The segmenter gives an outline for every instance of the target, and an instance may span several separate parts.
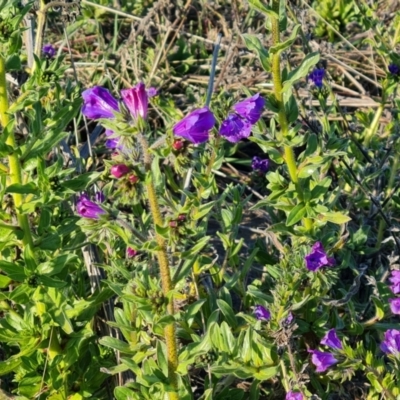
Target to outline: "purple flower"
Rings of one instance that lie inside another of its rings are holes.
[[[393,75],[399,75],[400,73],[400,68],[397,64],[393,63],[389,64],[388,68],[389,72]]]
[[[251,124],[255,124],[260,118],[265,104],[265,100],[261,97],[259,93],[258,93],[253,96],[249,98],[235,104],[233,108],[239,116],[245,119],[251,123]]]
[[[269,320],[271,316],[270,312],[264,307],[261,305],[256,305],[254,311],[254,313],[257,319],[260,320]]]
[[[130,89],[121,90],[121,96],[123,101],[129,110],[132,116],[136,118],[140,115],[145,120],[147,116],[148,106],[148,95],[143,82],[139,82],[136,86]]]
[[[390,287],[390,288],[394,294],[399,294],[400,292],[400,271],[398,270],[393,270],[391,273],[391,277],[390,275],[389,280],[392,284]]]
[[[105,200],[105,196],[103,192],[101,191],[99,191],[95,193],[95,198],[96,202],[101,203],[103,203]]]
[[[338,363],[338,361],[334,356],[332,353],[324,352],[322,352],[318,350],[308,350],[309,353],[312,353],[311,362],[317,367],[316,370],[318,372],[323,372],[327,370],[328,368],[337,363]]]
[[[263,172],[261,173],[265,173],[268,171],[269,165],[269,159],[261,159],[260,157],[256,156],[254,156],[252,160],[252,162],[251,166],[253,170]]]
[[[227,118],[223,121],[220,128],[219,133],[223,136],[230,142],[235,143],[243,139],[248,137],[251,133],[252,125],[247,119],[243,118],[236,114],[229,114]]]
[[[129,258],[136,257],[134,256],[138,255],[138,251],[130,247],[128,247],[127,250],[127,255]]]
[[[43,53],[45,57],[50,59],[54,57],[56,53],[56,50],[52,44],[45,44],[42,49],[42,53]]]
[[[285,400],[303,400],[303,396],[302,393],[290,391],[286,394]]]
[[[326,72],[324,68],[316,68],[309,74],[308,79],[312,81],[318,88],[322,88],[323,84],[323,80]]]
[[[173,129],[173,133],[177,136],[183,137],[184,138],[195,144],[203,143],[207,141],[209,137],[209,132],[215,124],[215,118],[212,112],[206,107],[200,108],[202,109],[197,109],[190,113],[186,116],[180,121],[174,125]]]
[[[322,267],[327,266],[331,266],[335,265],[335,259],[332,257],[328,257],[324,250],[323,246],[322,246],[321,242],[317,242],[313,245],[311,253],[305,256],[305,260],[307,269],[311,271],[315,271]]]
[[[393,314],[395,314],[400,315],[400,298],[392,298],[394,299],[389,299],[390,307],[391,310]]]
[[[84,102],[82,109],[82,113],[87,117],[92,119],[107,118],[114,118],[114,112],[119,110],[118,106],[118,102],[111,94],[108,90],[102,87],[97,86],[92,88],[85,90],[82,94]]]
[[[342,349],[342,344],[337,335],[335,329],[330,329],[322,339],[320,343],[324,345],[326,345],[334,349]]]
[[[112,175],[118,179],[119,179],[130,172],[130,168],[127,165],[123,164],[118,164],[112,166],[110,171]]]
[[[286,318],[284,322],[286,325],[290,325],[293,321],[294,320],[294,316],[293,316],[292,312],[289,312],[289,313]]]
[[[153,87],[149,87],[151,88],[147,89],[147,95],[149,98],[154,97],[158,95],[158,90],[155,88]]]
[[[385,338],[382,342],[380,346],[381,350],[387,354],[391,354],[397,357],[400,355],[400,331],[395,329],[390,329],[385,332]]]
[[[97,204],[89,200],[88,196],[86,195],[81,195],[77,203],[77,213],[81,216],[87,218],[94,219],[98,219],[101,214],[105,214],[106,212]]]

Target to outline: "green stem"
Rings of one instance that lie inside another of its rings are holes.
[[[273,53],[271,67],[275,98],[279,109],[278,116],[281,132],[282,139],[284,139],[288,136],[289,130],[289,125],[286,114],[282,94],[282,82],[280,64],[280,52]],[[288,168],[290,179],[295,185],[298,196],[300,201],[303,201],[304,197],[300,186],[298,182],[296,161],[293,147],[286,145],[284,147],[285,161]],[[272,18],[271,21],[273,46],[280,43],[280,37],[279,18]],[[307,230],[311,230],[313,226],[311,218],[304,218],[303,223]],[[273,0],[272,8],[279,16],[279,8],[280,0]]]
[[[385,98],[383,95],[382,102],[378,108],[377,107],[376,113],[372,122],[369,128],[366,130],[364,138],[364,146],[368,146],[372,138],[376,133],[378,128],[380,119],[382,115],[383,111],[385,107]],[[385,88],[382,89],[385,90]]]
[[[165,225],[161,214],[156,192],[153,182],[151,168],[151,158],[147,141],[141,133],[138,137],[143,153],[144,165],[147,175],[145,184],[147,192],[149,205],[155,227],[161,227]],[[178,377],[176,372],[178,367],[178,355],[175,323],[170,323],[165,327],[164,331],[167,349],[168,367],[168,372],[170,383],[175,390],[168,393],[169,400],[178,400]],[[170,271],[165,239],[156,230],[155,236],[158,245],[157,258],[159,264],[163,293],[166,297],[173,288]],[[170,316],[175,314],[173,299],[169,299],[167,307],[167,311]]]
[[[11,128],[10,119],[8,113],[9,106],[7,92],[5,63],[4,58],[0,55],[0,122],[4,130],[8,127],[7,137],[5,143],[14,149],[15,151],[8,156],[9,168],[9,177],[11,184],[22,184],[22,171],[19,159],[16,150],[17,147],[13,129]],[[13,193],[13,198],[19,225],[23,231],[24,235],[22,240],[24,245],[30,245],[33,250],[33,242],[28,219],[26,214],[21,214],[21,207],[23,203],[23,195],[18,193]]]

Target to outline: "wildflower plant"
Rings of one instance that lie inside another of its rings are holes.
[[[373,117],[363,110],[346,117],[330,85],[332,67],[321,62],[322,54],[310,51],[301,25],[284,1],[249,1],[252,11],[266,21],[262,31],[272,39],[268,49],[260,35],[242,34],[248,50],[254,53],[272,84],[272,91],[241,89],[229,94],[213,86],[218,49],[216,43],[207,99],[199,93],[176,104],[172,94],[153,87],[152,71],[140,81],[126,79],[108,87],[93,82],[85,86],[71,81],[62,55],[56,56],[55,45],[41,45],[42,35],[36,35],[35,54],[26,79],[11,97],[6,81],[8,71],[25,71],[20,24],[32,5],[21,8],[19,2],[5,2],[0,11],[0,119],[2,130],[0,141],[2,206],[0,226],[0,337],[2,356],[0,362],[1,388],[23,399],[192,399],[263,398],[296,400],[342,394],[352,385],[372,399],[400,397],[398,315],[400,311],[399,296],[398,183],[398,147],[399,114],[393,111],[391,123],[382,134],[378,129],[388,100],[398,107],[396,57],[391,54],[379,90],[381,100]],[[225,166],[237,163],[249,176],[227,176]],[[48,4],[39,2],[38,27],[43,26]],[[392,45],[382,26],[379,51]],[[79,143],[80,126],[89,148],[87,157]],[[301,42],[302,54],[294,63],[289,54]],[[255,212],[263,216],[259,226],[247,226]],[[310,91],[308,103],[298,97],[299,88]]]

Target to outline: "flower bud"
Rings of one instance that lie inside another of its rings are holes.
[[[175,151],[180,151],[182,150],[184,146],[184,142],[181,140],[178,139],[173,142],[172,146]]]
[[[111,174],[118,179],[119,179],[125,175],[130,172],[130,168],[124,164],[118,164],[111,167]]]
[[[134,184],[138,182],[139,181],[139,177],[133,174],[131,174],[128,178],[129,182],[132,184]]]
[[[169,223],[169,227],[172,228],[177,228],[178,224],[179,223],[175,220],[171,220]]]

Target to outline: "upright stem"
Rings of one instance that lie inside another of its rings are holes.
[[[367,130],[366,130],[364,138],[364,142],[365,146],[368,146],[372,138],[376,133],[379,125],[379,121],[382,115],[383,111],[385,107],[385,96],[383,96],[382,101],[378,108],[377,109],[373,120],[371,124]]]
[[[16,150],[17,147],[13,130],[9,125],[10,121],[8,113],[9,106],[7,92],[5,63],[4,58],[0,55],[0,122],[5,132],[6,127],[8,127],[7,137],[5,143],[14,149],[13,153],[8,156],[9,168],[9,176],[11,184],[22,184],[22,172],[20,162]],[[24,232],[23,241],[23,245],[30,245],[33,250],[33,242],[27,215],[21,213],[21,207],[23,203],[23,195],[18,193],[13,193],[13,198],[19,225]]]
[[[175,323],[170,323],[165,327],[164,331],[167,349],[168,367],[168,373],[170,382],[175,391],[168,393],[170,400],[178,400],[178,377],[176,371],[178,367],[178,356]],[[147,192],[149,205],[155,227],[165,225],[160,210],[156,192],[151,175],[151,157],[148,148],[148,144],[146,139],[141,133],[138,137],[143,153],[145,171],[150,175],[150,180],[147,176],[145,185]],[[157,257],[159,265],[162,284],[162,289],[165,296],[173,289],[166,247],[166,241],[156,230],[156,239],[159,249],[157,252]],[[168,302],[167,309],[168,314],[174,315],[174,303],[172,299]]]
[[[278,116],[282,137],[286,138],[289,132],[289,126],[285,110],[282,93],[282,85],[280,63],[280,53],[278,52],[272,56],[272,74],[275,98],[279,108]],[[285,163],[286,162],[288,169],[290,178],[296,187],[296,190],[300,201],[303,201],[303,196],[302,189],[299,184],[297,174],[297,166],[293,147],[284,144]],[[273,45],[280,43],[280,37],[279,18],[272,18],[271,24],[272,26],[272,37]],[[303,222],[307,230],[312,230],[312,220],[304,217]],[[279,0],[273,0],[272,8],[279,16]]]

